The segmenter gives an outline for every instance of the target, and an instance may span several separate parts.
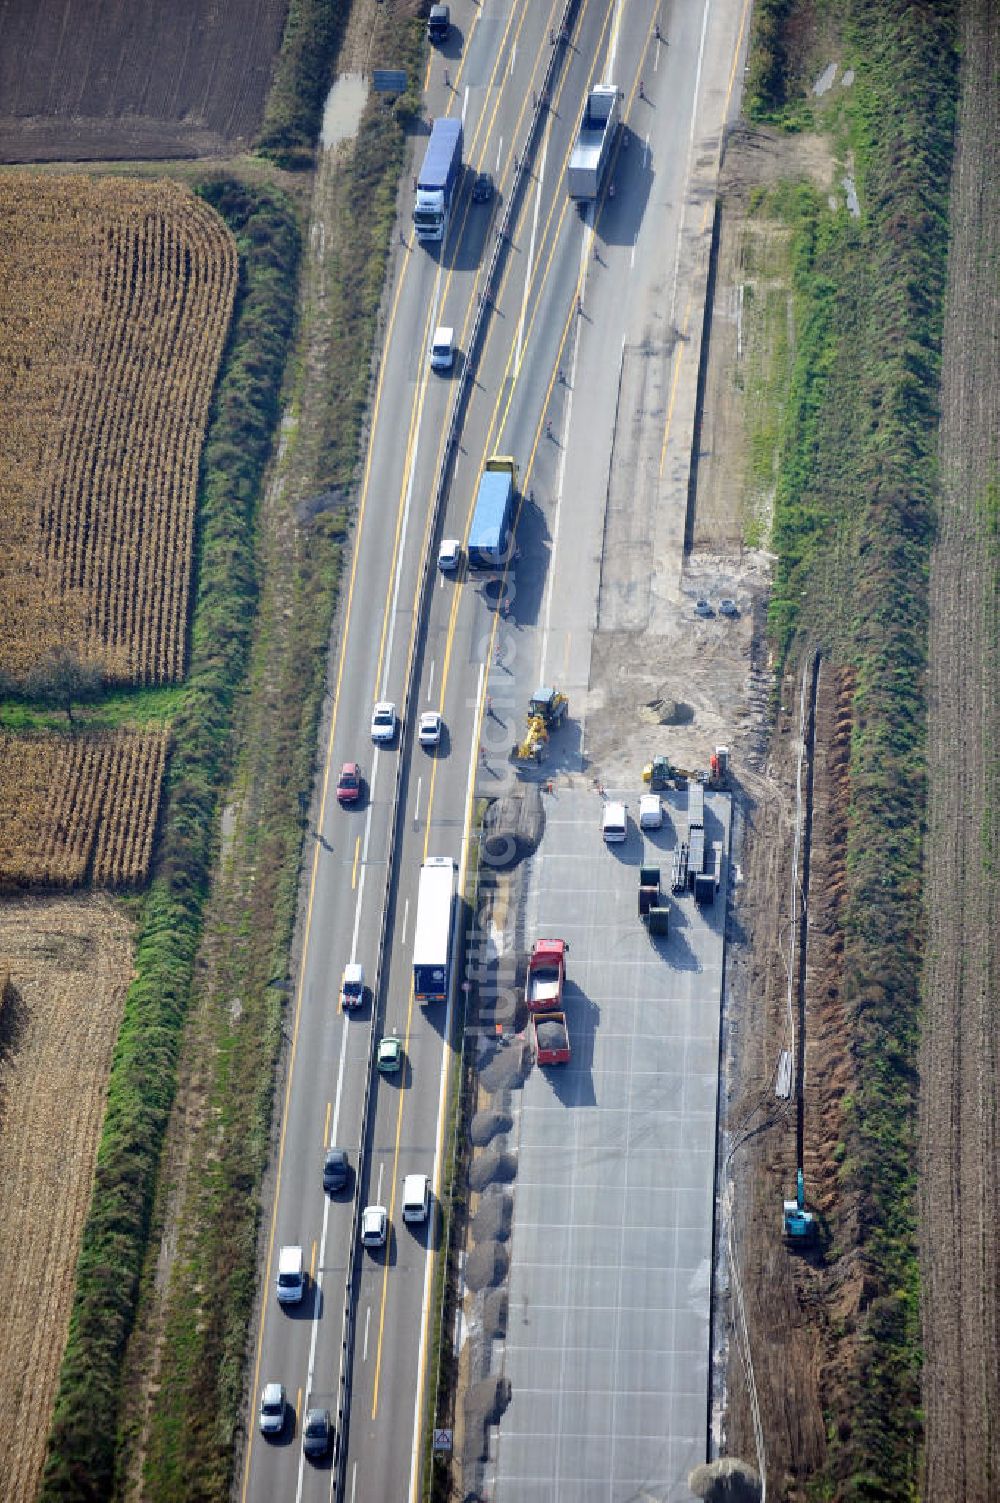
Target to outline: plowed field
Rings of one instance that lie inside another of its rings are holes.
[[[47,656],[67,651],[98,666],[114,682],[157,683],[178,679],[183,672],[198,468],[208,409],[235,295],[237,264],[233,238],[210,209],[177,184],[36,177],[18,173],[0,178],[0,409],[4,414],[4,441],[0,449],[0,670],[20,682]]]
[[[0,160],[12,162],[153,159],[217,154],[244,145],[259,125],[286,14],[288,0],[229,0],[218,6],[190,0],[151,5],[124,0],[9,0],[0,7]]]
[[[0,902],[0,987],[10,977],[0,1012],[0,1180],[5,1207],[0,1222],[0,1286],[4,1291],[4,1317],[0,1324],[0,1452],[4,1503],[29,1503],[36,1495],[59,1369],[65,1344],[80,1236],[90,1197],[110,1064],[131,971],[131,938],[128,926],[107,898],[88,897]]]
[[[931,572],[929,763],[929,822],[926,863],[928,931],[922,1078],[922,1175],[921,1218],[926,1436],[924,1496],[965,1503],[994,1501],[1000,1487],[1000,1443],[996,1399],[1000,1386],[1000,1247],[995,1220],[1000,1190],[997,1017],[1000,940],[998,933],[1000,813],[998,608],[998,439],[1000,424],[1000,50],[995,7],[986,0],[967,0],[962,9],[962,86],[951,207],[952,234],[942,368],[941,515]]]

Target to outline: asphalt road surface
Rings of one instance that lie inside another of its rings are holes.
[[[483,716],[487,678],[517,721],[537,677],[554,676],[571,688],[586,685],[600,573],[602,511],[624,340],[641,335],[650,317],[688,319],[697,276],[688,264],[684,227],[703,230],[723,117],[728,110],[745,7],[733,0],[669,6],[581,3],[510,233],[447,492],[441,535],[465,537],[482,460],[492,451],[517,455],[525,498],[518,526],[519,553],[506,606],[480,581],[434,577],[426,613],[418,613],[421,570],[435,546],[430,509],[457,381],[429,374],[425,354],[435,325],[452,323],[465,350],[498,220],[511,191],[549,55],[549,29],[562,10],[486,3],[453,5],[457,43],[430,67],[427,115],[463,114],[468,165],[493,171],[500,190],[492,205],[472,205],[465,186],[444,249],[410,244],[398,255],[331,688],[333,700],[303,931],[262,1278],[241,1498],[328,1499],[339,1475],[350,1500],[416,1496],[430,1281],[438,1220],[415,1235],[398,1214],[402,1177],[416,1169],[438,1176],[449,1066],[452,1004],[422,1009],[412,1001],[410,963],[418,868],[427,855],[449,855],[464,864],[475,779],[486,792],[504,776],[499,748],[480,761],[480,739],[495,725],[509,748],[511,729]],[[615,196],[584,217],[565,199],[564,169],[587,88],[610,75],[623,91],[627,127],[614,169]],[[301,1418],[309,1406],[330,1407],[339,1426],[336,1461],[318,1467],[301,1457]],[[401,700],[412,664],[416,694],[400,739],[388,749],[371,746],[368,723],[376,698]],[[310,1279],[302,1306],[278,1308],[273,1289],[279,1247],[302,1244]],[[255,1429],[260,1387],[269,1379],[285,1383],[296,1419],[277,1443]],[[356,1207],[379,1200],[393,1223],[387,1250],[372,1257],[355,1245]],[[339,975],[354,958],[378,985],[366,1008],[347,1017],[337,1009]],[[322,1151],[329,1142],[348,1148],[354,1173],[346,1194],[328,1199],[320,1186]],[[395,1027],[405,1039],[402,1075],[379,1080],[370,1066],[374,1038]],[[414,745],[413,722],[423,707],[440,708],[447,728],[441,747],[431,754]],[[334,793],[340,764],[358,759],[366,785],[358,808],[340,809]],[[397,837],[394,877],[387,891],[387,862],[394,821]],[[676,392],[679,412],[695,375],[692,367]],[[384,924],[385,964],[375,977]]]

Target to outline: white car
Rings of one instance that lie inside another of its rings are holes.
[[[386,701],[376,703],[374,707],[371,724],[371,740],[376,743],[389,743],[394,739],[397,727],[397,715],[394,703]]]
[[[439,570],[444,573],[451,573],[457,570],[460,562],[461,554],[461,542],[457,539],[443,539],[439,549],[437,564]]]
[[[404,1179],[402,1206],[402,1215],[404,1222],[424,1222],[428,1219],[430,1211],[430,1180],[426,1174],[407,1174]]]
[[[284,1386],[277,1382],[269,1382],[263,1387],[259,1410],[259,1428],[262,1435],[280,1435],[284,1429],[286,1414],[286,1399]]]
[[[388,1217],[386,1209],[380,1205],[367,1206],[363,1213],[361,1223],[361,1241],[363,1246],[370,1248],[378,1248],[384,1246],[387,1238],[388,1222]]]
[[[433,370],[445,372],[451,370],[455,361],[454,331],[452,327],[440,326],[435,330],[430,349],[430,365]]]
[[[605,803],[602,818],[602,834],[606,843],[616,843],[625,841],[627,837],[627,816],[626,807],[623,802],[611,801]]]
[[[365,979],[363,965],[356,963],[350,963],[345,966],[342,979],[340,994],[340,1000],[341,1008],[345,1011],[355,1010],[363,1005],[365,998]]]
[[[276,1281],[276,1297],[280,1304],[296,1304],[302,1302],[305,1290],[305,1276],[303,1251],[301,1246],[288,1245],[280,1248]]]
[[[658,794],[645,794],[640,797],[639,808],[639,825],[641,829],[658,829],[662,827],[663,819],[663,813],[661,801]]]
[[[421,713],[418,731],[418,739],[421,746],[428,747],[435,747],[439,745],[442,736],[443,722],[440,713],[436,711],[429,711]]]

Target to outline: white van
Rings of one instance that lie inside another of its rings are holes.
[[[410,1174],[405,1176],[403,1190],[402,1213],[403,1220],[407,1222],[422,1222],[428,1219],[430,1208],[430,1178],[424,1174]]]
[[[452,327],[440,326],[435,330],[430,349],[430,364],[432,369],[438,371],[448,371],[452,369],[455,360],[454,331]]]
[[[641,796],[639,807],[639,825],[641,829],[658,829],[662,827],[663,819],[663,813],[661,801],[658,794],[646,794]]]
[[[613,843],[624,842],[627,837],[627,816],[625,803],[610,801],[604,804],[602,823],[602,834],[606,843]]]
[[[303,1298],[305,1281],[303,1251],[301,1246],[284,1246],[279,1250],[278,1268],[276,1282],[276,1295],[280,1304],[298,1304]]]

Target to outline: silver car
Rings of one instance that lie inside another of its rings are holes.
[[[266,1383],[262,1391],[259,1412],[259,1428],[262,1435],[271,1436],[280,1434],[284,1429],[286,1414],[286,1396],[283,1384],[275,1382]]]

